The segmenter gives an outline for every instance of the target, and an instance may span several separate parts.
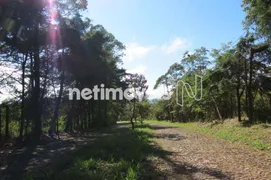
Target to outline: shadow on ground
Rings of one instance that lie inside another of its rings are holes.
[[[153,137],[155,138],[159,138],[167,140],[176,141],[178,141],[186,139],[187,137],[179,135],[180,134],[157,134]]]
[[[178,127],[168,126],[162,126],[156,125],[152,125],[150,128],[154,130],[168,129],[174,129]],[[148,125],[147,124],[147,126],[148,126]]]
[[[5,179],[5,180],[14,179],[14,180],[21,179],[27,172],[32,171],[40,171],[45,167],[55,162],[55,159],[60,159],[64,156],[66,156],[77,150],[96,139],[104,137],[113,133],[113,130],[117,127],[113,127],[112,129],[107,128],[103,128],[98,130],[94,130],[90,133],[73,133],[72,135],[66,134],[61,136],[62,139],[58,139],[52,138],[46,139],[46,141],[42,140],[39,144],[28,144],[27,146],[19,147],[0,148],[0,180]]]
[[[151,140],[154,136],[151,132],[147,130],[151,126],[147,125],[137,125],[138,129],[134,131],[127,127],[127,125],[120,125],[116,128],[114,128],[104,136],[94,138],[89,144],[83,146],[72,152],[61,154],[54,156],[53,161],[30,171],[29,169],[25,174],[25,171],[16,171],[19,173],[16,177],[10,179],[67,179],[65,180],[74,179],[86,180],[91,179],[124,179],[128,180],[141,179],[155,180],[164,179],[195,179],[193,175],[196,173],[207,174],[212,177],[222,179],[230,179],[228,176],[215,169],[194,167],[193,165],[179,162],[174,162],[168,157],[174,153],[163,150]],[[160,165],[150,159],[154,158],[164,160],[169,168],[173,170],[169,174],[157,167]],[[30,149],[25,152],[30,153],[35,150]],[[25,166],[29,160],[23,159]],[[20,160],[15,157],[14,156],[15,161]]]

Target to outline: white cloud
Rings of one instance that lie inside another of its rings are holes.
[[[168,94],[167,92],[167,88],[163,85],[159,86],[157,89],[153,89],[154,85],[155,85],[156,79],[150,78],[152,79],[148,79],[147,77],[149,83],[148,84],[150,88],[148,89],[147,93],[150,99],[159,99],[163,96]]]
[[[162,46],[162,50],[167,54],[171,54],[178,51],[179,50],[183,50],[181,49],[188,48],[190,46],[190,42],[185,39],[183,39],[178,37],[174,39],[169,43],[167,44]]]
[[[147,92],[147,93],[149,97],[149,99],[159,99],[165,94],[162,90],[162,88],[159,88],[155,90],[152,89],[152,87],[148,89]]]
[[[130,43],[126,44],[126,48],[125,52],[126,56],[124,58],[124,62],[131,62],[135,60],[136,59],[142,59],[144,57],[150,52],[156,48],[153,46],[143,46],[133,42],[134,43]]]
[[[160,44],[151,44],[147,46],[143,45],[135,39],[129,43],[126,43],[126,55],[123,60],[123,65],[127,72],[131,73],[135,73],[144,74],[147,80],[148,80],[147,85],[149,85],[149,90],[148,88],[147,93],[150,99],[156,98],[160,98],[167,93],[166,88],[162,86],[159,87],[155,90],[152,89],[158,77],[165,73],[170,65],[177,61],[181,58],[180,54],[189,48],[191,44],[189,40],[179,37],[175,37],[177,38],[171,39],[167,42]],[[165,59],[169,59],[166,62]]]
[[[144,74],[146,72],[147,68],[148,67],[144,65],[140,65],[134,68],[129,70],[128,68],[127,72],[132,73]]]

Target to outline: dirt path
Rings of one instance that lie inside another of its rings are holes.
[[[176,179],[180,180],[185,179],[236,179],[248,180],[252,179],[259,180],[267,180],[271,179],[271,153],[258,151],[243,145],[227,142],[202,133],[173,127],[151,124],[154,131],[154,139],[163,150],[168,152],[171,154],[161,158],[155,158],[151,159],[152,163],[155,163],[158,169],[167,175],[165,179]]]

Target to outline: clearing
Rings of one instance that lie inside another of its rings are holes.
[[[57,141],[51,142],[47,144],[25,149],[17,149],[12,151],[6,168],[1,179],[78,179],[84,180],[90,179],[126,179],[124,180],[145,179],[174,179],[178,180],[207,179],[271,179],[271,157],[270,152],[258,150],[250,146],[239,143],[233,143],[203,132],[164,124],[156,124],[152,121],[150,124],[138,125],[135,131],[129,129],[130,125],[122,123],[111,129],[104,129],[78,137]]]

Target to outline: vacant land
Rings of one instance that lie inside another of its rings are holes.
[[[68,139],[64,139],[35,147],[15,150],[11,153],[8,166],[2,179],[82,179],[121,179],[125,180],[144,179],[178,179],[249,179],[271,179],[271,153],[267,150],[260,150],[255,147],[238,140],[234,142],[230,139],[226,140],[212,132],[219,132],[219,126],[214,130],[207,131],[199,130],[199,125],[193,124],[174,124],[165,122],[147,121],[145,124],[136,126],[136,130],[131,130],[130,125],[126,123],[122,123],[111,129],[104,129]],[[214,127],[204,126],[205,129]]]
[[[43,145],[25,148],[19,148],[10,152],[5,169],[1,173],[1,179],[68,179],[80,180],[99,179],[125,179],[129,180],[140,179],[157,179],[164,176],[161,172],[157,171],[148,160],[149,157],[160,157],[167,153],[165,152],[154,145],[150,128],[143,126],[137,126],[136,130],[131,130],[128,123],[122,123],[112,128],[103,129],[96,131],[83,134],[77,137],[71,137],[68,139],[56,140]]]
[[[218,137],[218,138],[245,145],[255,148],[259,150],[271,151],[271,126],[267,124],[262,124],[249,126],[247,125],[243,125],[239,123],[236,120],[232,119],[234,120],[225,121],[225,123],[223,124],[200,123],[173,123],[164,121],[150,120],[146,121],[147,123],[151,123],[161,125],[165,125],[182,128],[189,130],[204,132],[204,133]]]
[[[192,124],[176,124],[173,126],[168,123],[161,123],[155,124],[152,120],[151,127],[153,130],[155,140],[162,149],[171,153],[167,157],[167,161],[160,159],[156,160],[157,167],[167,174],[168,179],[271,179],[271,154],[267,151],[261,151],[241,143],[232,143],[232,141],[224,140],[218,137],[211,135],[210,131],[207,133],[197,130],[196,125],[192,126]]]

